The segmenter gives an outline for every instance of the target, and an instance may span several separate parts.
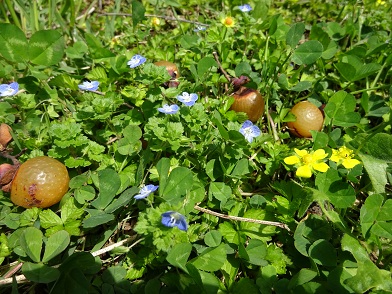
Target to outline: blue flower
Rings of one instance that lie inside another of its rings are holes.
[[[177,113],[178,109],[179,111],[179,106],[175,104],[169,106],[168,104],[164,104],[162,108],[158,108],[158,111],[162,113],[169,114],[173,114]]]
[[[243,124],[239,132],[244,135],[246,140],[251,143],[255,137],[259,136],[261,133],[260,129],[249,120],[246,120]]]
[[[181,102],[185,104],[187,106],[193,106],[198,98],[198,95],[196,93],[192,93],[190,94],[186,92],[181,93],[183,94],[177,96],[177,99]]]
[[[138,200],[141,199],[143,199],[149,196],[149,194],[150,194],[158,189],[159,188],[158,184],[157,186],[150,184],[151,185],[147,185],[140,189],[139,194],[135,195],[134,198]]]
[[[181,214],[177,212],[173,211],[167,211],[160,216],[162,216],[161,223],[166,226],[169,227],[178,227],[180,230],[187,231],[188,227],[188,225],[184,216]]]
[[[249,12],[253,9],[252,8],[249,4],[243,4],[245,5],[241,5],[237,7],[243,12]]]
[[[192,31],[196,32],[205,31],[206,29],[206,27],[201,25],[196,25],[196,28]]]
[[[78,85],[78,86],[80,90],[89,91],[96,91],[98,89],[99,83],[98,81],[84,81],[82,84]]]
[[[146,62],[146,58],[140,55],[135,55],[127,62],[127,66],[128,64],[130,68],[134,68],[137,67]]]
[[[15,95],[19,90],[19,85],[17,82],[13,82],[9,84],[1,84],[0,87],[0,97],[11,96]]]

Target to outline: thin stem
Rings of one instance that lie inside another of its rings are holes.
[[[130,237],[128,238],[123,240],[116,243],[110,245],[101,249],[91,253],[94,257],[97,256],[98,256],[111,251],[116,248],[128,243],[134,240],[136,238],[134,237]],[[143,238],[141,238],[128,247],[128,248],[132,248],[133,247],[145,239]]]
[[[5,0],[5,1],[7,5],[12,18],[14,22],[18,27],[22,29],[20,22],[17,16],[13,6],[10,0]]]
[[[149,14],[145,14],[145,17],[153,17],[160,18],[171,21],[175,21],[188,23],[209,27],[210,25],[203,23],[195,21],[186,20],[186,19],[172,17],[166,16]],[[125,16],[132,17],[132,14],[124,13],[101,13],[97,15],[100,16]]]
[[[230,83],[232,82],[231,78],[223,68],[220,62],[217,52],[214,52],[212,53],[217,63],[219,68],[225,77],[228,81]]]
[[[223,214],[204,208],[201,207],[196,204],[194,207],[196,210],[212,215],[222,218],[231,220],[247,222],[256,223],[264,225],[267,225],[279,227],[291,232],[289,228],[286,224],[278,222],[269,221],[253,219],[227,215]]]

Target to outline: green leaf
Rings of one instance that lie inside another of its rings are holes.
[[[31,62],[35,64],[47,66],[54,65],[60,62],[63,58],[65,45],[64,38],[61,33],[55,30],[41,30],[43,31],[38,31],[31,36],[29,43],[29,58]]]
[[[337,256],[335,248],[328,241],[323,239],[319,239],[314,242],[309,248],[308,253],[309,251],[309,257],[311,257],[315,262],[316,263],[325,266],[336,266],[337,262]]]
[[[203,251],[203,253],[191,261],[192,264],[198,269],[205,271],[216,271],[220,269],[223,265],[226,259],[226,248],[224,244],[222,244],[217,247],[213,248],[209,248]]]
[[[244,75],[249,76],[251,72],[252,74],[252,69],[249,63],[244,61],[239,63],[238,63],[235,68],[235,73],[236,77],[241,77],[239,76]]]
[[[361,207],[360,216],[361,227],[363,236],[367,236],[369,229],[372,234],[384,238],[392,239],[392,216],[390,212],[392,211],[392,199],[387,199],[384,203],[384,197],[379,194],[374,194],[369,196],[368,196],[363,206]]]
[[[212,196],[219,200],[220,202],[220,206],[223,207],[230,198],[231,200],[232,194],[232,190],[229,186],[224,183],[220,182],[213,182],[211,184],[210,182],[209,193],[210,198]]]
[[[353,126],[360,122],[361,117],[359,113],[355,112],[356,105],[356,101],[354,96],[344,91],[339,91],[333,95],[329,100],[327,104],[324,109],[326,116],[325,124],[327,125],[331,123],[337,126],[348,127]]]
[[[264,259],[266,257],[267,253],[267,248],[266,243],[260,240],[252,239],[251,239],[245,249],[248,256],[248,262],[255,265],[262,266],[267,266],[268,262]]]
[[[71,255],[61,264],[59,268],[62,273],[71,272],[77,269],[78,269],[83,273],[92,275],[98,273],[101,268],[101,262],[99,258],[98,257],[94,257],[91,253],[87,252],[76,252]]]
[[[181,269],[186,272],[187,272],[186,265],[187,262],[192,250],[192,244],[188,243],[179,243],[174,246],[169,252],[166,258],[167,261],[172,265]]]
[[[294,26],[293,24],[287,34],[286,39],[286,44],[290,46],[291,48],[295,48],[295,47],[298,43],[302,37],[305,31],[305,27],[304,23],[295,23]]]
[[[187,168],[183,167],[177,167],[171,172],[168,178],[167,183],[162,194],[162,198],[169,203],[175,204],[180,201],[180,197],[184,195],[189,192],[192,186],[193,180],[193,175],[191,171]]]
[[[43,210],[39,213],[40,223],[42,227],[46,229],[50,227],[57,226],[61,226],[64,224],[63,223],[60,217],[50,209],[46,209],[44,210]]]
[[[5,23],[0,23],[0,54],[6,59],[12,62],[24,62],[27,58],[28,46],[28,42],[26,37],[22,30],[16,26],[11,24]]]
[[[315,198],[321,200],[328,199],[335,207],[340,208],[346,208],[351,206],[354,202],[356,198],[356,193],[352,186],[348,183],[341,180],[341,177],[337,171],[333,169],[328,169],[328,171],[324,173],[317,174],[315,182],[318,190],[312,190],[315,194]]]
[[[106,169],[98,172],[99,193],[97,199],[92,202],[91,205],[98,209],[103,209],[110,204],[114,198],[121,185],[121,181],[119,176],[114,170],[110,169]]]
[[[289,289],[293,289],[298,286],[302,285],[312,280],[317,276],[317,272],[316,271],[304,268],[303,268],[295,275],[293,277],[290,281],[288,287]]]
[[[210,68],[214,66],[217,67],[217,64],[213,57],[205,57],[198,61],[197,67],[198,77],[201,78],[203,77],[205,73],[207,73],[210,69]]]
[[[299,65],[306,64],[306,65],[311,64],[317,61],[321,56],[324,50],[322,45],[319,41],[313,40],[311,40],[301,44],[297,49],[296,48],[292,57],[293,62],[294,62]]]
[[[158,162],[156,166],[157,166],[157,170],[159,175],[159,188],[160,186],[159,192],[159,196],[163,196],[163,192],[166,186],[167,180],[169,175],[170,167],[170,159],[168,158],[162,157]]]
[[[388,292],[392,292],[392,285],[391,272],[384,270],[379,269],[370,259],[367,252],[360,244],[357,239],[347,234],[346,233],[343,237],[341,242],[343,250],[348,251],[353,255],[356,260],[358,264],[358,268],[356,272],[355,276],[348,278],[343,282],[356,292],[354,293],[364,293],[374,288],[378,290],[382,290]]]
[[[301,92],[309,89],[312,87],[312,82],[308,81],[301,81],[297,83],[294,87],[290,88],[291,91]]]
[[[142,146],[140,139],[142,136],[142,132],[140,128],[136,125],[128,125],[123,131],[124,138],[123,138],[118,141],[118,152],[122,155],[133,155],[133,154],[138,152],[141,150]]]
[[[221,243],[222,238],[222,234],[218,231],[217,230],[213,230],[209,232],[204,236],[204,241],[207,246],[212,247],[216,247],[220,245]]]
[[[49,261],[56,256],[66,249],[70,242],[70,237],[67,231],[62,230],[57,232],[50,236],[45,244],[45,250],[44,255],[42,259],[42,262],[47,262]]]
[[[138,1],[132,1],[132,23],[135,28],[137,25],[137,24],[146,19],[145,15],[145,9],[142,3]]]
[[[104,211],[107,213],[112,213],[116,211],[118,209],[125,206],[134,198],[131,198],[139,192],[139,188],[135,187],[133,187],[126,190],[122,193],[118,199],[115,199],[110,205],[106,207]]]
[[[115,54],[113,53],[108,49],[103,47],[99,39],[92,34],[88,33],[85,33],[85,38],[92,58],[95,59],[100,59],[104,58],[115,57]]]
[[[373,136],[371,136],[367,141],[366,139],[365,145],[363,150],[369,155],[386,162],[392,162],[392,135],[384,133],[378,133]]]
[[[243,176],[250,173],[251,172],[248,159],[242,158],[244,159],[240,159],[236,164],[232,172],[231,171],[231,176],[241,178],[241,176]]]
[[[60,277],[60,272],[58,269],[54,268],[51,267],[41,263],[36,264],[34,263],[29,262],[25,262],[22,267],[22,271],[26,278],[30,281],[37,283],[48,283],[52,282],[56,280]]]
[[[41,259],[42,241],[43,236],[42,232],[38,229],[34,227],[28,227],[30,228],[26,228],[21,236],[20,241],[20,245],[26,253],[33,261],[38,263]]]
[[[85,219],[83,222],[83,227],[86,228],[91,228],[96,227],[103,224],[107,223],[113,220],[114,220],[114,216],[115,215],[106,213],[100,210],[99,210],[87,209],[89,210],[85,210],[90,214],[90,217]]]
[[[295,231],[294,236],[294,243],[295,247],[299,252],[305,256],[309,256],[308,251],[311,245],[315,242],[320,239],[324,239],[328,240],[332,235],[332,230],[330,226],[327,221],[316,215],[312,214],[304,221],[300,222]]]
[[[383,160],[378,159],[374,157],[361,153],[359,153],[358,156],[361,160],[367,173],[368,174],[372,184],[373,190],[376,193],[385,193],[385,187],[388,182],[387,175],[387,170],[388,164]]]
[[[253,280],[254,279],[246,278],[240,278],[233,286],[230,290],[231,293],[240,293],[253,294],[257,294],[261,293],[258,288],[255,284]]]

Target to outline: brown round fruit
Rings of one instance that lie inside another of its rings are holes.
[[[256,90],[248,88],[242,87],[238,91],[233,94],[235,100],[230,109],[239,112],[243,112],[247,114],[250,121],[254,122],[258,121],[261,116],[263,115],[265,106],[264,100],[261,94]]]
[[[178,78],[180,75],[177,65],[171,62],[167,61],[159,61],[154,63],[157,66],[165,66],[168,72],[171,76],[174,79]]]
[[[291,122],[287,123],[290,132],[296,136],[299,137],[311,138],[312,136],[310,132],[311,130],[320,131],[323,125],[324,119],[322,111],[315,105],[307,101],[297,103],[291,110],[291,114],[292,112],[296,117],[296,121]]]
[[[45,208],[53,205],[59,202],[68,190],[69,186],[69,177],[68,172],[64,164],[55,159],[45,156],[41,156],[28,160],[20,166],[12,182],[11,191],[11,201],[15,204],[26,208],[37,207]]]
[[[7,145],[12,139],[11,132],[10,134],[11,127],[4,123],[3,122],[0,126],[0,150],[4,150],[7,146]]]

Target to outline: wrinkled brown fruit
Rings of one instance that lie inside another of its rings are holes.
[[[306,101],[298,102],[291,110],[291,114],[292,112],[296,117],[296,121],[287,123],[290,133],[291,133],[298,137],[311,138],[312,136],[310,132],[312,130],[319,131],[322,129],[324,118],[322,111],[316,106],[310,102]]]
[[[11,132],[10,134],[11,127],[4,123],[3,122],[0,126],[0,151],[2,151],[6,148],[8,144],[12,139]]]
[[[258,121],[264,112],[265,105],[264,100],[261,94],[256,90],[248,88],[242,87],[232,95],[235,99],[235,100],[230,109],[239,112],[243,112],[247,114],[250,121],[254,122]]]
[[[19,167],[18,165],[13,165],[6,163],[0,165],[0,185],[1,189],[5,192],[9,192],[10,191],[12,179],[13,179],[16,172]]]

